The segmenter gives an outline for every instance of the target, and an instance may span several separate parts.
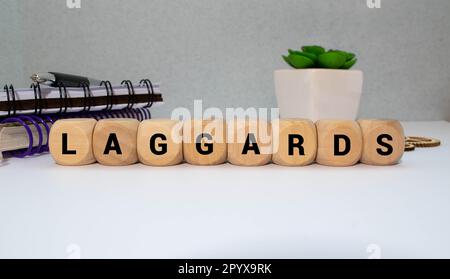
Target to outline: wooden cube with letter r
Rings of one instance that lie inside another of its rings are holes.
[[[362,132],[358,122],[351,120],[320,120],[316,122],[316,126],[318,135],[318,148],[316,161],[320,164],[330,166],[351,166],[358,163],[362,154]]]
[[[93,137],[94,155],[97,161],[101,164],[111,166],[124,166],[133,164],[138,162],[137,147],[136,143],[139,121],[134,119],[107,119],[98,121],[94,131]]]
[[[273,154],[272,161],[276,164],[286,166],[303,166],[311,164],[315,161],[317,150],[317,134],[316,127],[311,120],[297,119],[280,119],[272,121],[273,143]]]
[[[93,144],[92,135],[97,122],[95,119],[68,119],[64,120],[58,120],[52,125],[49,138],[49,147],[51,155],[57,164],[68,166],[78,166],[91,164],[96,162],[93,151]]]
[[[393,120],[359,120],[358,122],[362,130],[363,142],[363,149],[361,161],[362,163],[372,165],[390,165],[397,164],[400,160],[404,153],[405,147],[405,138],[403,128],[399,121]]]

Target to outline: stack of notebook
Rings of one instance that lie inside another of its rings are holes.
[[[154,84],[147,78],[135,84],[128,80],[123,81],[120,85],[113,85],[108,81],[97,81],[78,76],[56,73],[51,73],[52,79],[43,79],[33,74],[33,83],[30,88],[16,89],[11,85],[4,86],[4,92],[0,94],[0,157],[4,156],[25,157],[30,156],[48,151],[48,137],[52,123],[60,118],[87,117],[99,119],[110,118],[134,118],[140,121],[151,118],[150,108],[154,105],[163,101],[159,84]]]

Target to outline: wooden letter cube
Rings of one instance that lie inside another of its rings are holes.
[[[311,164],[315,161],[317,152],[317,134],[316,127],[313,122],[309,120],[293,119],[283,119],[272,121],[273,145],[273,154],[272,161],[276,164],[286,166],[303,166]]]
[[[151,120],[147,120],[140,123],[137,139],[137,149],[139,160],[141,163],[152,166],[168,166],[180,164],[183,160],[183,156],[182,129],[183,127],[181,122],[167,119],[155,119]]]
[[[216,165],[225,163],[227,158],[226,125],[225,121],[221,120],[192,120],[184,122],[183,133],[183,148],[184,158],[187,163],[195,165]]]
[[[243,120],[235,119],[228,124],[228,160],[231,164],[243,166],[261,166],[270,163],[272,156],[272,132],[270,123],[265,121]]]
[[[94,155],[98,162],[104,165],[113,166],[122,166],[134,164],[138,161],[136,140],[137,142],[137,134],[139,123],[139,121],[134,119],[107,119],[105,120],[100,120],[95,127],[93,137]]]
[[[362,134],[360,126],[356,121],[348,120],[319,120],[316,124],[318,136],[318,149],[316,161],[320,164],[330,166],[351,166],[356,164],[360,160],[362,153]]]
[[[405,145],[405,138],[403,129],[399,121],[393,120],[359,120],[359,124],[362,130],[363,140],[363,149],[361,161],[362,163],[372,165],[390,165],[397,164],[400,160],[404,153]]]
[[[49,146],[50,152],[56,163],[65,166],[80,166],[95,163],[96,160],[93,153],[93,144],[92,137],[97,121],[93,119],[69,119],[65,120],[58,120],[52,125],[49,138]]]

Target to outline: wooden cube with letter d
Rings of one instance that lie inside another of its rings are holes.
[[[350,120],[320,120],[316,122],[316,126],[318,135],[318,148],[316,161],[320,164],[330,166],[351,166],[358,163],[362,154],[362,132],[360,127],[356,121]]]

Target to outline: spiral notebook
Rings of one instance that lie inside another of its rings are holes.
[[[57,114],[36,116],[37,115],[24,115],[7,118],[0,122],[0,160],[4,157],[13,157],[22,158],[46,152],[48,152],[48,138],[51,126],[54,121],[63,118],[94,118],[98,120],[112,118],[132,118],[141,121],[152,118],[149,108],[139,108],[137,109],[127,109],[108,111],[77,113],[70,113],[62,115]]]
[[[108,81],[102,81],[99,86],[90,86],[86,83],[82,84],[78,87],[66,87],[63,83],[59,83],[54,87],[33,83],[30,88],[15,89],[11,84],[4,87],[4,94],[0,94],[0,117],[28,114],[51,114],[55,113],[62,114],[67,113],[109,110],[131,109],[149,107],[156,103],[160,103],[163,101],[159,84],[153,84],[149,79],[144,79],[139,84],[134,84],[128,80],[123,81],[120,85],[113,85]]]
[[[119,85],[113,85],[108,81],[99,81],[93,87],[88,79],[83,77],[58,73],[50,73],[55,75],[58,79],[50,85],[42,83],[33,79],[36,75],[32,78],[34,82],[29,88],[16,89],[11,85],[4,86],[4,94],[0,94],[0,160],[4,156],[21,158],[41,153],[48,152],[48,138],[52,123],[58,119],[65,118],[94,118],[98,119],[111,118],[133,118],[141,121],[147,119],[151,119],[150,109],[154,104],[163,102],[159,84],[154,84],[148,79],[144,79],[134,85],[130,80],[125,80]]]

